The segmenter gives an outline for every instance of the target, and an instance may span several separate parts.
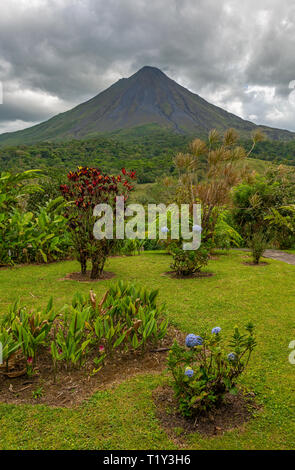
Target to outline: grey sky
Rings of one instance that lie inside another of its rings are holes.
[[[0,79],[3,85],[4,104],[0,105],[0,132],[17,130],[42,121],[95,95],[120,78],[127,77],[145,64],[159,67],[172,78],[209,101],[256,123],[295,130],[295,88],[289,88],[289,83],[295,79],[295,3],[291,0],[225,0],[2,0],[0,6]]]

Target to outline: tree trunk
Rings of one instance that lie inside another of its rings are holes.
[[[104,265],[105,263],[105,259],[92,259],[92,266],[90,278],[92,279],[96,279],[100,278],[103,272]]]
[[[86,274],[87,264],[87,258],[84,252],[81,252],[80,255],[81,274],[84,275]]]

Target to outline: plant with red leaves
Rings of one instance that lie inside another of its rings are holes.
[[[90,277],[93,279],[99,278],[102,274],[105,262],[115,241],[106,239],[98,240],[93,236],[93,229],[95,221],[93,214],[94,207],[98,204],[102,203],[106,203],[114,207],[115,205],[117,196],[123,196],[126,202],[129,192],[133,190],[132,180],[136,178],[135,172],[122,168],[121,173],[115,176],[103,174],[98,168],[78,167],[77,171],[68,173],[68,183],[60,186],[61,193],[68,203],[65,216],[68,220],[68,226],[71,232],[78,259],[81,265],[81,273],[85,276],[87,260],[91,258],[92,268]]]

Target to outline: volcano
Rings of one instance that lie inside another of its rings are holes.
[[[228,112],[212,104],[175,82],[159,69],[151,66],[145,66],[128,78],[122,78],[104,91],[88,101],[81,104],[42,123],[24,130],[0,135],[0,145],[7,145],[26,144],[41,141],[56,141],[89,138],[104,134],[126,132],[131,132],[139,127],[144,131],[161,128],[180,134],[188,134],[194,136],[204,136],[210,129],[215,128],[221,132],[230,127],[236,129],[241,136],[249,137],[252,131],[259,127],[271,140],[291,140],[295,139],[295,134],[289,131],[257,125]]]

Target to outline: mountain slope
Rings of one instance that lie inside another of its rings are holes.
[[[58,140],[80,139],[102,134],[134,129],[140,126],[147,126],[147,130],[160,127],[182,134],[203,135],[213,128],[223,131],[229,127],[234,127],[241,135],[248,136],[250,132],[259,127],[209,103],[205,100],[173,81],[157,68],[146,66],[127,79],[121,79],[110,87],[90,100],[64,113],[59,114],[45,122],[21,131],[0,135],[0,145],[9,145]],[[263,126],[259,126],[273,140],[291,140],[295,138],[295,134],[286,130],[274,129]]]

